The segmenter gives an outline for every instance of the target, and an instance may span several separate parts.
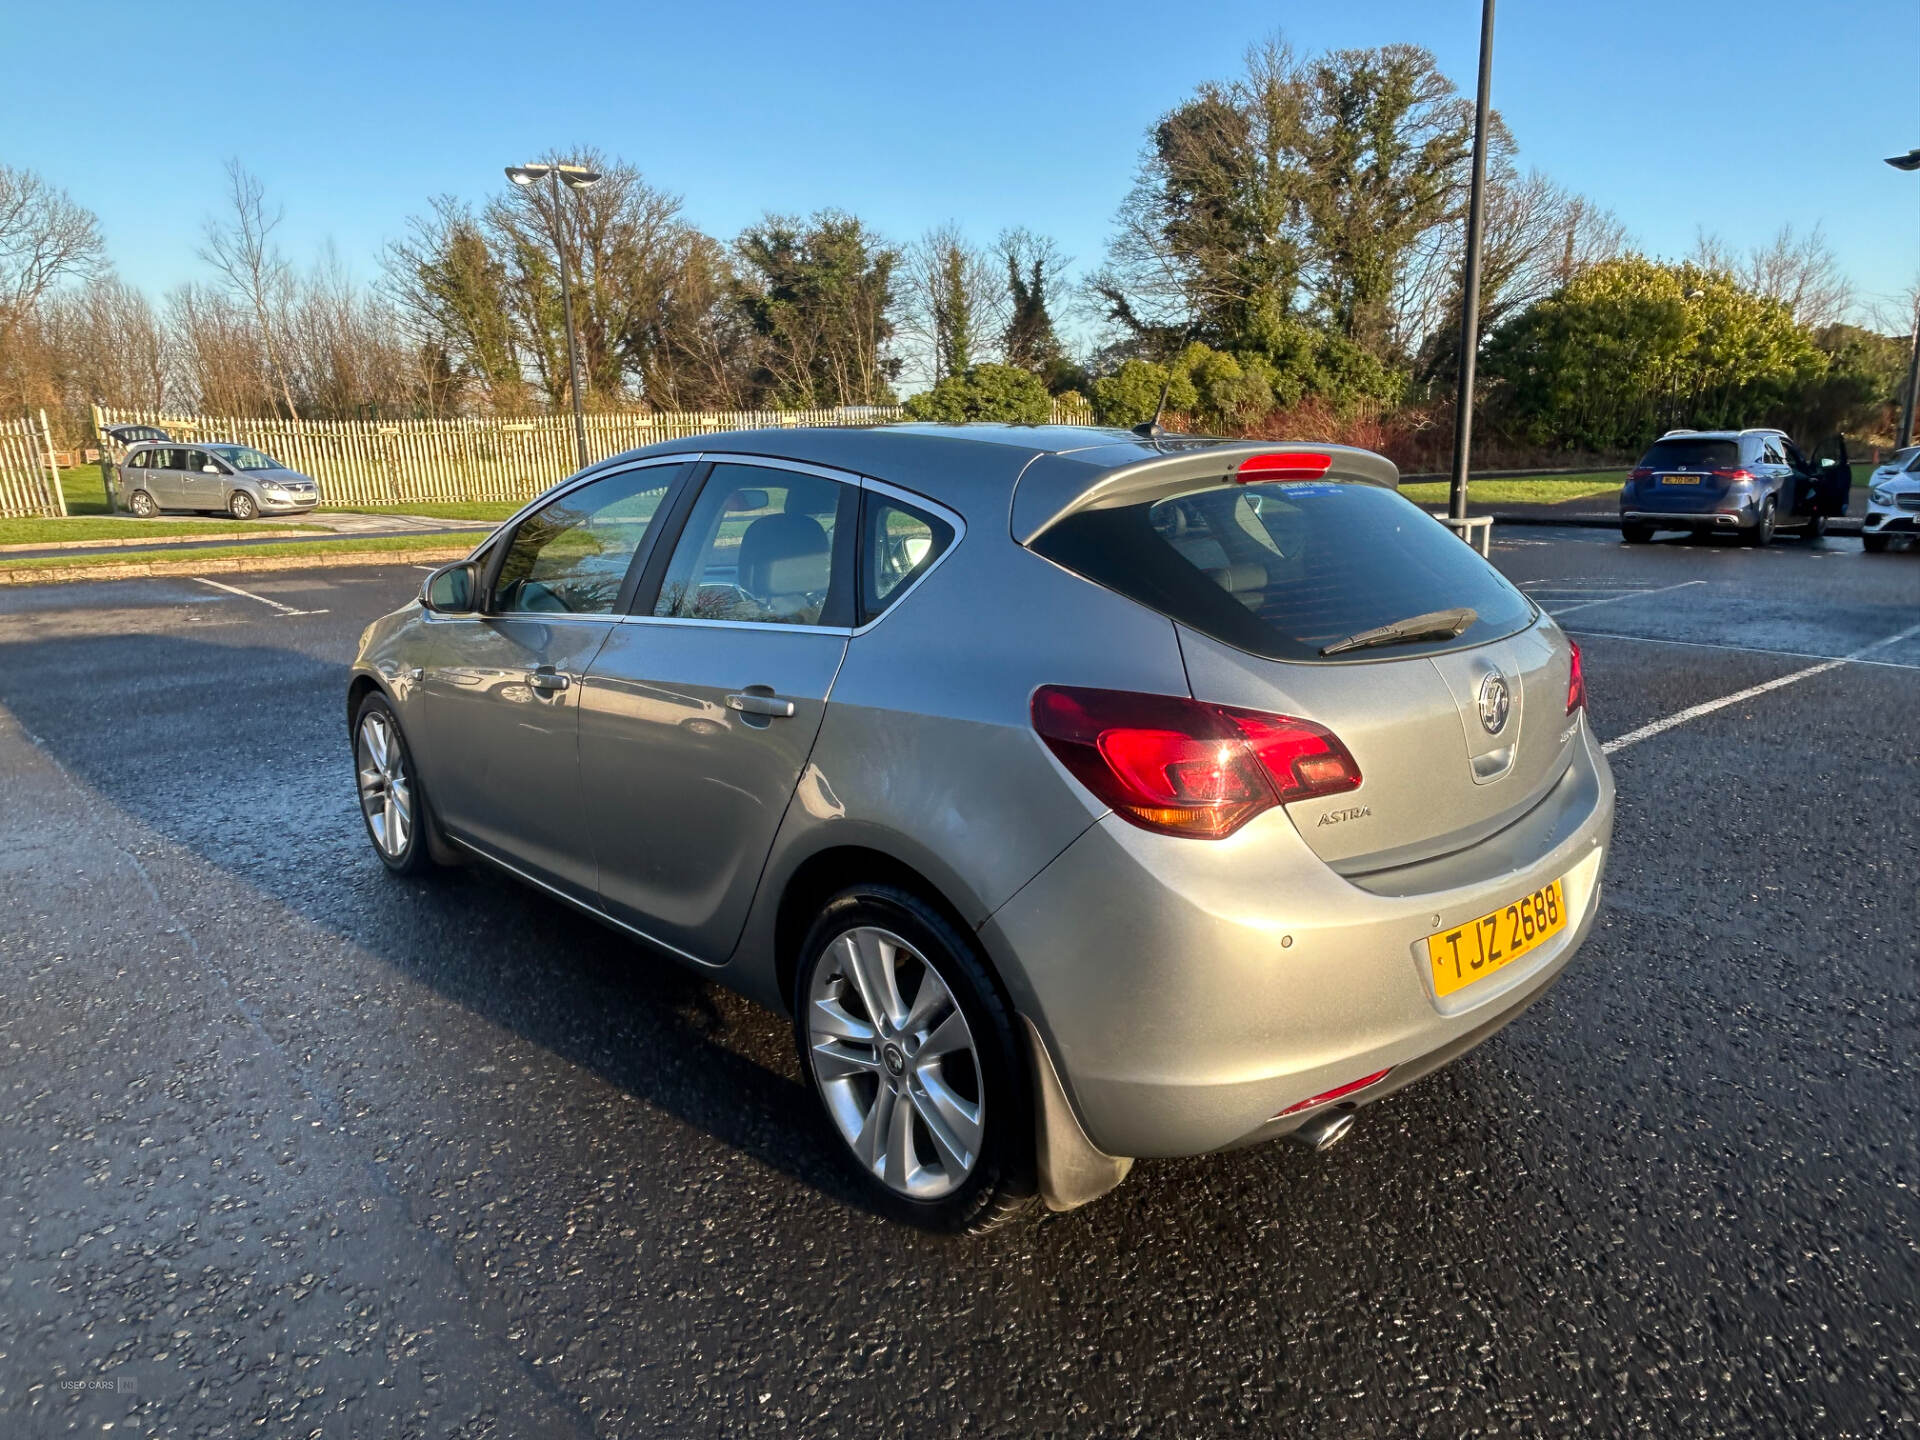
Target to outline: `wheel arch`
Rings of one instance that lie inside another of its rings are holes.
[[[1012,1016],[1020,1013],[988,947],[979,939],[977,926],[940,884],[897,855],[863,844],[838,844],[816,851],[798,863],[786,877],[773,915],[772,942],[775,980],[783,1011],[791,1015],[793,988],[807,931],[828,899],[852,885],[866,883],[891,886],[906,891],[934,908],[960,933],[971,939],[978,956]]]

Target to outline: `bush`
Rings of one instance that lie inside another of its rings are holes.
[[[1167,367],[1151,361],[1130,358],[1112,374],[1092,381],[1092,400],[1095,414],[1101,424],[1128,427],[1152,419],[1166,386],[1166,409],[1186,413],[1197,404],[1197,394],[1190,377],[1183,368],[1176,367],[1170,386]]]
[[[986,363],[973,365],[961,374],[945,377],[931,390],[908,398],[903,409],[908,420],[956,424],[974,421],[1033,424],[1045,424],[1052,418],[1052,398],[1041,378],[1028,371],[1004,365]]]

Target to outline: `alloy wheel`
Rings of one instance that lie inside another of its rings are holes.
[[[390,860],[399,860],[407,851],[413,832],[413,793],[397,731],[390,717],[376,710],[362,717],[356,740],[356,765],[361,804],[369,830],[378,848]]]
[[[812,1071],[831,1119],[859,1163],[896,1194],[916,1200],[936,1200],[965,1184],[980,1159],[985,1131],[985,1089],[976,1045],[965,1015],[945,980],[911,944],[891,931],[865,925],[847,930],[831,941],[812,972],[806,1028]]]

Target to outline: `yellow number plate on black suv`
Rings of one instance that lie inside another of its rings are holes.
[[[1562,882],[1558,880],[1497,911],[1463,925],[1426,937],[1437,995],[1446,996],[1525,956],[1565,927],[1567,917]]]

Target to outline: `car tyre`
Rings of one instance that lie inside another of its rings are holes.
[[[229,497],[228,512],[234,520],[247,521],[257,518],[258,510],[257,505],[250,494],[243,490],[237,490]]]
[[[1650,543],[1654,534],[1653,527],[1643,524],[1622,524],[1621,531],[1623,542],[1634,545]]]
[[[824,1110],[838,1148],[878,1211],[941,1235],[977,1234],[1007,1222],[1035,1197],[1033,1104],[1013,1017],[972,941],[933,906],[909,891],[879,883],[844,889],[825,904],[803,942],[793,998],[796,1042],[803,1076]]]
[[[425,793],[397,717],[386,697],[376,691],[364,698],[354,718],[353,743],[356,785],[363,821],[376,853],[389,871],[399,875],[421,875],[436,868],[427,831],[432,822]]]
[[[1827,516],[1823,513],[1816,512],[1808,520],[1802,532],[1802,538],[1810,543],[1822,540],[1827,530]]]
[[[1884,534],[1862,534],[1862,546],[1866,553],[1882,553],[1888,549],[1889,537]]]
[[[129,509],[135,517],[143,519],[153,519],[159,512],[159,507],[150,493],[143,489],[134,491],[129,498]]]
[[[1776,501],[1770,497],[1763,503],[1757,523],[1742,537],[1747,544],[1755,548],[1763,548],[1770,544],[1774,536],[1777,516]]]

